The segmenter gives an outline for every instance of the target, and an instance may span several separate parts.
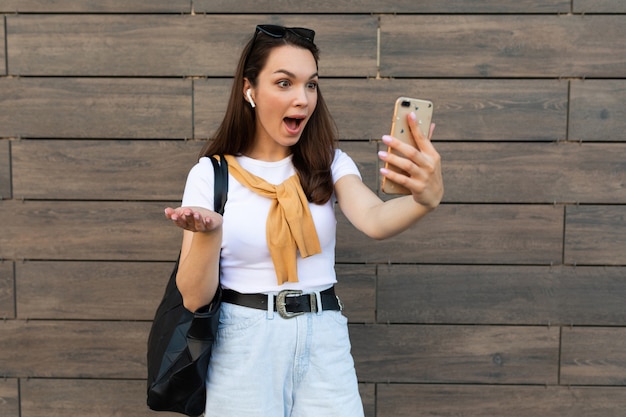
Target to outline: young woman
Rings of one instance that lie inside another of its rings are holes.
[[[335,201],[352,224],[371,238],[382,239],[403,231],[440,204],[443,193],[440,158],[430,141],[434,124],[428,138],[422,135],[413,116],[408,121],[419,150],[412,148],[386,135],[382,141],[408,157],[404,158],[380,151],[379,158],[404,170],[408,176],[382,169],[380,174],[408,188],[413,194],[384,202],[363,183],[356,165],[348,155],[335,148],[337,133],[319,87],[318,56],[313,30],[260,24],[245,47],[238,65],[225,117],[213,140],[207,143],[198,164],[189,173],[181,207],[165,209],[166,216],[184,231],[177,281],[186,308],[193,311],[211,302],[219,284],[224,289],[219,335],[214,345],[207,384],[206,416],[237,416],[350,417],[363,415],[345,319],[340,301],[334,294],[335,275],[334,262],[336,222],[333,209]],[[229,194],[223,218],[213,211],[213,167],[206,156],[224,154],[229,164]]]

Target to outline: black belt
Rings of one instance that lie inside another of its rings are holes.
[[[304,294],[299,290],[285,290],[277,294],[274,298],[273,302],[274,306],[273,311],[278,312],[282,318],[291,318],[307,312],[312,312],[316,313],[318,310],[317,293]],[[268,295],[259,293],[249,294],[240,293],[236,291],[228,289],[224,289],[222,293],[222,301],[229,303],[252,308],[264,310],[268,310]],[[334,287],[332,287],[319,293],[321,300],[321,304],[322,310],[330,310],[341,311],[343,307],[342,303],[335,294]]]

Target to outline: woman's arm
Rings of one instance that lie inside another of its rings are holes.
[[[210,303],[214,296],[219,282],[219,269],[220,251],[222,240],[222,216],[212,211],[197,207],[180,207],[176,209],[169,208],[165,209],[165,216],[178,226],[184,229],[180,258],[176,281],[179,290],[183,298],[183,305],[192,312]]]
[[[379,152],[379,158],[405,171],[408,176],[381,168],[381,175],[409,189],[412,194],[384,202],[355,175],[348,175],[341,178],[335,183],[335,190],[340,208],[352,224],[367,235],[376,239],[384,239],[395,235],[405,230],[439,205],[443,196],[443,185],[440,156],[430,141],[435,125],[431,125],[428,139],[420,133],[414,114],[410,114],[408,120],[417,148],[412,147],[388,136],[383,136],[383,142],[392,148],[404,154],[406,158],[385,152]]]

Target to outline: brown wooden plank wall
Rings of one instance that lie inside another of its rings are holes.
[[[180,199],[187,171],[222,116],[234,65],[242,44],[257,23],[268,22],[316,28],[322,53],[322,87],[341,131],[341,147],[355,157],[370,188],[379,188],[376,152],[389,126],[392,101],[400,94],[428,98],[435,102],[436,144],[444,159],[445,203],[424,222],[384,243],[366,240],[339,214],[338,267],[340,290],[348,309],[355,356],[367,417],[430,416],[623,416],[626,405],[626,64],[626,2],[619,0],[388,0],[295,2],[284,0],[105,0],[0,0],[0,326],[0,415],[4,417],[67,416],[145,416],[145,344],[150,322],[178,249],[180,232],[163,220],[162,208]]]

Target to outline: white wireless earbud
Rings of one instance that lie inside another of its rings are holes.
[[[246,95],[250,104],[252,108],[256,108],[254,107],[256,106],[254,100],[252,98],[251,93],[251,89],[249,89],[246,91]]]

